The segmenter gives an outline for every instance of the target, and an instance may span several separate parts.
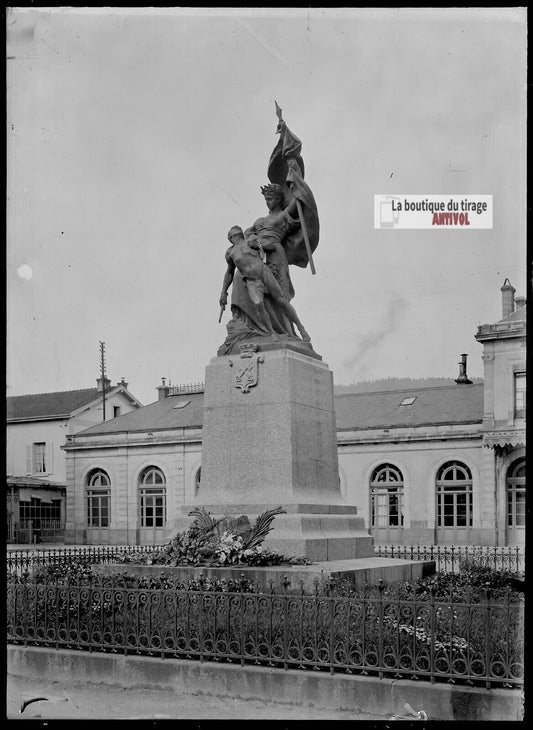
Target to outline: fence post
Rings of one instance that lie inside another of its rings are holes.
[[[335,647],[334,615],[335,615],[334,597],[332,587],[331,576],[328,580],[328,597],[330,605],[329,617],[330,621],[329,653],[330,665],[330,674],[334,675]]]
[[[383,678],[383,619],[384,621],[383,612],[383,592],[385,587],[382,579],[379,579],[378,584],[378,653],[379,679]]]
[[[490,604],[491,595],[490,584],[486,583],[485,589],[487,602],[486,607],[485,636],[485,675],[488,677],[491,664],[491,613],[491,602]],[[486,688],[490,690],[491,684],[488,678],[486,678]]]
[[[199,609],[198,626],[200,662],[203,662],[204,642],[203,632],[204,628],[203,614],[204,606],[203,579],[203,572],[200,572],[198,581],[199,589]],[[241,666],[244,663],[242,658],[244,651],[244,643],[241,641]],[[241,594],[242,592],[242,579],[245,575],[241,573]],[[241,620],[243,615],[241,611]],[[241,604],[242,602],[242,596],[241,598]]]
[[[288,652],[288,642],[287,638],[288,628],[288,601],[287,590],[291,583],[286,574],[285,574],[282,581],[283,593],[283,639],[284,669],[287,670],[288,668],[287,656]]]
[[[430,585],[429,589],[430,595],[430,666],[431,675],[430,680],[432,684],[435,683],[435,625],[436,621],[435,608],[434,585]]]
[[[56,644],[55,648],[59,650],[59,595],[58,597],[59,590],[58,579],[57,574],[54,579],[54,596],[55,616],[54,623]]]
[[[242,579],[244,574],[241,574],[240,588],[239,592],[240,610],[240,660],[241,666],[244,666],[244,650],[245,644],[244,621],[244,593]]]
[[[92,627],[93,609],[93,581],[94,575],[92,572],[89,574],[88,589],[89,617],[88,624],[88,632],[89,648],[89,652],[92,653],[93,649],[93,631]]]

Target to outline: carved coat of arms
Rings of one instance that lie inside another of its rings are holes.
[[[240,388],[243,393],[248,393],[251,387],[257,385],[258,379],[258,363],[264,361],[264,357],[256,354],[258,347],[255,343],[245,343],[240,345],[241,354],[240,359],[235,364],[236,366],[234,381],[235,387]],[[229,363],[233,368],[234,363],[231,359]]]

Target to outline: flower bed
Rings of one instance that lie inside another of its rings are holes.
[[[275,516],[285,512],[279,507],[265,512],[258,516],[253,526],[246,517],[213,519],[209,513],[201,508],[190,513],[195,518],[189,529],[176,535],[161,548],[157,548],[151,553],[131,553],[117,558],[116,562],[149,565],[182,566],[243,566],[308,565],[312,562],[304,557],[285,556],[262,548],[262,543],[270,531]]]

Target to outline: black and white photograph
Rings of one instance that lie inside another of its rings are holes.
[[[52,7],[29,5],[6,8],[6,587],[7,651],[6,716],[8,720],[134,720],[160,724],[170,721],[348,721],[352,722],[525,721],[526,311],[532,272],[527,255],[527,7]]]

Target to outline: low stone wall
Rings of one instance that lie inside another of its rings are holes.
[[[424,710],[430,720],[523,721],[523,693],[519,690],[487,689],[419,681],[382,679],[363,676],[251,666],[101,653],[9,645],[7,655],[8,674],[42,679],[47,682],[78,681],[88,684],[109,685],[132,689],[139,688],[164,689],[177,693],[197,696],[199,704],[205,696],[230,700],[234,698],[251,701],[268,698],[275,704],[335,711],[342,710],[352,712],[356,722],[358,713],[374,714],[377,719],[389,719],[394,715],[405,715],[404,704],[409,703],[416,711]]]
[[[96,574],[110,575],[126,573],[137,576],[165,575],[182,580],[192,577],[197,578],[201,576],[213,578],[238,580],[242,577],[257,582],[267,590],[271,584],[277,590],[283,588],[284,581],[289,580],[288,592],[300,591],[302,587],[307,591],[314,590],[315,582],[326,580],[330,577],[347,577],[360,587],[365,584],[376,585],[381,579],[387,585],[393,585],[403,581],[412,581],[419,577],[433,574],[435,570],[435,561],[393,559],[372,557],[346,560],[318,562],[312,565],[296,566],[287,565],[263,567],[251,567],[241,566],[233,567],[138,565],[129,563],[96,564],[91,567]]]

